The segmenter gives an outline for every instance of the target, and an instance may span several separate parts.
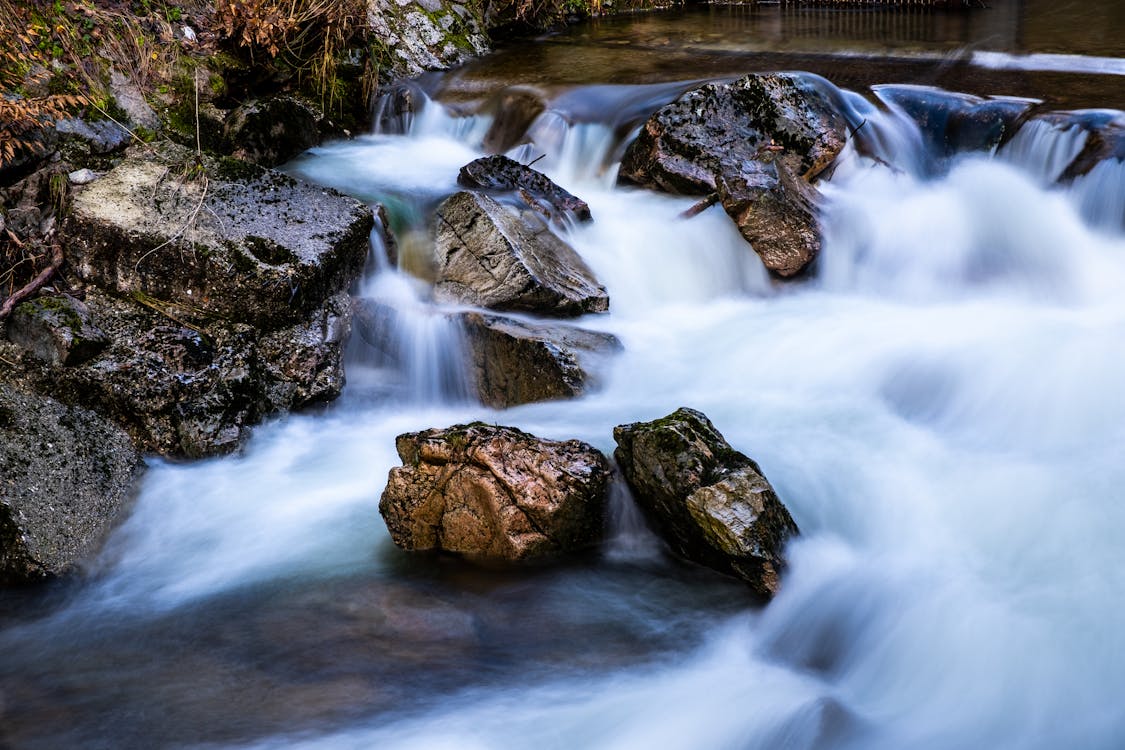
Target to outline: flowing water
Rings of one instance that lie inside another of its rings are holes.
[[[624,344],[595,391],[578,400],[491,411],[475,404],[458,356],[459,332],[429,299],[426,222],[434,205],[454,189],[458,167],[475,157],[495,113],[488,109],[488,62],[428,83],[435,97],[400,130],[317,148],[290,169],[388,207],[399,241],[400,268],[389,268],[377,234],[362,291],[396,310],[395,336],[383,351],[352,341],[346,394],[322,413],[290,416],[261,427],[241,455],[184,465],[153,461],[134,509],[86,580],[39,596],[7,596],[0,623],[0,747],[523,748],[1119,748],[1125,745],[1125,544],[1125,353],[1125,168],[1112,160],[1068,187],[1053,182],[1079,145],[1075,132],[1037,126],[993,153],[938,159],[907,118],[874,106],[872,92],[839,94],[881,163],[847,149],[825,193],[825,246],[815,274],[796,284],[773,283],[719,207],[680,220],[691,200],[614,187],[615,165],[632,126],[698,74],[638,76],[634,87],[607,68],[601,81],[540,81],[552,102],[517,151],[589,202],[596,221],[564,232],[609,290],[612,311],[577,323],[616,334]],[[562,565],[524,570],[475,568],[447,558],[413,557],[395,550],[376,510],[399,432],[477,419],[518,426],[546,438],[581,438],[611,453],[613,425],[663,416],[682,404],[705,411],[733,445],[756,458],[803,531],[787,550],[791,565],[779,597],[760,609],[740,584],[668,558],[621,487],[611,497],[609,540],[601,550]],[[867,84],[893,81],[877,58]],[[1068,50],[1119,60],[1122,49]],[[1104,74],[1088,90],[1112,89]]]

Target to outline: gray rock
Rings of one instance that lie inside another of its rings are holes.
[[[62,404],[0,383],[0,585],[27,583],[69,573],[95,552],[132,497],[135,480],[143,464],[126,433],[92,412]]]
[[[783,549],[788,539],[799,532],[794,521],[754,461],[732,448],[703,414],[683,407],[667,417],[650,422],[621,425],[613,430],[618,445],[614,456],[643,511],[676,553],[687,559],[746,580],[758,595],[769,598],[777,592],[784,566]]]
[[[271,410],[282,411],[314,403],[333,400],[339,396],[344,385],[343,348],[350,330],[351,312],[351,299],[345,292],[332,298],[304,322],[263,335],[257,343],[257,354],[267,406]]]
[[[368,26],[374,38],[381,40],[386,49],[394,51],[389,69],[380,70],[380,76],[385,80],[412,78],[428,70],[446,69],[463,63],[472,57],[488,52],[489,46],[482,21],[477,14],[443,0],[368,0],[367,9]]]
[[[622,349],[619,340],[610,334],[580,329],[560,324],[534,324],[500,316],[467,312],[462,317],[474,379],[481,401],[492,408],[503,408],[538,401],[578,397],[597,385],[597,374],[606,358]]]
[[[501,310],[518,310],[558,316],[567,316],[608,310],[608,294],[575,251],[550,231],[543,221],[528,212],[518,216],[487,196],[461,191],[445,201],[438,209],[436,248],[437,262],[436,295],[441,299]]]
[[[74,366],[94,357],[108,345],[108,337],[92,322],[87,305],[67,295],[40,297],[21,304],[14,309],[7,326],[7,335],[10,341],[23,347],[41,359],[66,366]]]
[[[97,178],[97,174],[88,168],[85,168],[73,171],[68,174],[68,179],[71,184],[76,185],[84,185],[93,181]]]
[[[115,70],[111,70],[110,91],[118,105],[128,116],[133,124],[156,132],[160,127],[160,120],[156,113],[144,98],[141,90],[124,75]]]
[[[575,440],[563,442],[544,440],[510,427],[493,426],[480,423],[399,435],[395,444],[404,466],[392,468],[379,507],[396,545],[411,550],[443,550],[485,559],[524,560],[577,550],[598,542],[602,533],[605,497],[611,472],[606,458],[592,446]]]
[[[808,74],[753,74],[734,82],[705,84],[654,113],[625,153],[619,174],[620,181],[690,196],[717,193],[722,204],[769,270],[782,277],[794,276],[806,268],[820,250],[820,233],[817,223],[817,193],[810,184],[829,168],[846,141],[847,123],[834,107],[828,82]]]
[[[237,450],[250,428],[266,416],[337,397],[343,384],[342,344],[350,318],[347,295],[340,293],[300,323],[266,332],[245,324],[195,316],[193,309],[143,298],[143,303],[123,300],[90,287],[86,300],[91,320],[104,332],[110,344],[95,358],[70,367],[41,359],[6,341],[0,342],[0,357],[12,366],[0,370],[0,379],[69,403],[93,409],[122,426],[142,449],[169,457],[200,457]]]
[[[71,212],[62,229],[68,248],[68,262],[80,278],[127,297],[136,294],[190,308],[204,316],[248,323],[267,330],[298,323],[330,297],[346,289],[360,272],[368,252],[372,215],[368,206],[333,191],[235,160],[197,162],[188,150],[171,147],[160,157],[136,155],[85,188],[75,191]]]
[[[59,121],[55,126],[58,133],[65,137],[72,137],[85,143],[92,154],[109,154],[120,150],[127,146],[132,136],[120,124],[107,120],[89,122],[81,119],[73,118]]]
[[[458,177],[459,184],[469,189],[512,193],[517,195],[530,207],[553,219],[561,219],[566,216],[571,216],[580,221],[588,221],[592,218],[588,204],[557,185],[545,175],[502,154],[477,159],[461,168]]]

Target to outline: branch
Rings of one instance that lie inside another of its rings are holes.
[[[6,320],[18,304],[35,293],[51,279],[63,262],[63,252],[60,244],[52,244],[51,249],[52,256],[50,265],[26,285],[9,296],[0,307],[0,321]]]

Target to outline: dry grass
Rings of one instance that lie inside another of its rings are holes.
[[[330,108],[335,105],[337,67],[340,55],[349,44],[362,36],[366,29],[366,8],[363,0],[216,0],[216,22],[223,36],[247,53],[253,64],[264,67],[284,68],[297,74],[298,78],[309,78],[321,97],[323,106]]]

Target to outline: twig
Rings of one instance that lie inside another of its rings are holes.
[[[547,156],[547,152],[544,153],[527,164],[523,166],[530,167]]]
[[[705,197],[691,207],[679,214],[679,218],[684,219],[691,219],[717,203],[719,200],[719,194],[716,192]]]
[[[14,309],[16,305],[32,295],[48,282],[62,264],[64,259],[62,248],[60,244],[52,244],[51,249],[52,257],[51,264],[26,285],[9,296],[0,307],[0,321],[6,320]]]

